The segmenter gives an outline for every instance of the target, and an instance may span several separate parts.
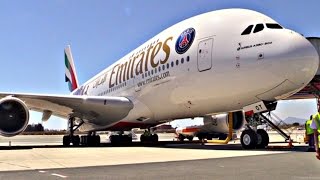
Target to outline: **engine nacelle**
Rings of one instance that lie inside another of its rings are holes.
[[[245,121],[245,117],[243,112],[241,111],[236,111],[238,112],[233,112],[204,117],[203,123],[205,124],[200,128],[201,133],[202,132],[209,132],[224,133],[228,133],[229,129],[229,118],[232,118],[232,129],[234,130],[238,130],[243,127]]]
[[[4,136],[9,137],[17,135],[24,131],[28,124],[29,120],[29,111],[25,103],[21,100],[17,98],[13,97],[7,97],[0,99],[0,134]]]

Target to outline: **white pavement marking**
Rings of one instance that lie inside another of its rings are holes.
[[[38,171],[40,173],[46,173],[48,171],[40,171],[42,170]]]
[[[63,178],[67,178],[68,177],[60,174],[53,173],[50,175],[59,177]]]

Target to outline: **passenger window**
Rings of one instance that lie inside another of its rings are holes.
[[[264,29],[264,25],[262,24],[257,24],[255,27],[255,28],[253,32],[254,33],[256,33],[262,31]]]
[[[253,25],[249,25],[241,34],[241,35],[245,35],[250,34],[253,27]]]
[[[282,29],[284,28],[279,25],[280,24],[270,23],[266,23],[266,27],[272,29]]]

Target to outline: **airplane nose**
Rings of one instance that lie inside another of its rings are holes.
[[[287,61],[288,62],[285,70],[285,78],[289,80],[295,84],[300,87],[303,87],[309,83],[315,75],[318,69],[319,65],[319,57],[318,53],[314,47],[309,41],[299,34],[296,33],[291,36],[294,36],[291,42],[287,42],[289,43]]]
[[[265,65],[261,71],[267,71],[266,81],[264,84],[268,83],[274,88],[256,96],[264,101],[265,100],[282,99],[291,95],[295,93],[304,87],[313,79],[316,74],[319,67],[319,57],[318,53],[314,47],[309,41],[299,34],[292,31],[287,31],[286,33],[282,33],[277,39],[278,41],[274,43],[274,48],[269,48]]]

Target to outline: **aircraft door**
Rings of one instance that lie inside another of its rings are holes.
[[[210,38],[200,41],[200,42],[198,46],[198,51],[197,55],[198,61],[198,69],[200,72],[208,70],[212,68],[212,54],[213,40],[214,39]]]

